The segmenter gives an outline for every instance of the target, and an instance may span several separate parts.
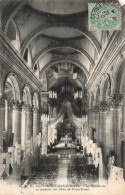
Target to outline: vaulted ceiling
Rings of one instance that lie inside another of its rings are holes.
[[[55,65],[57,66],[59,62],[66,62],[74,64],[74,67],[77,66],[83,71],[83,75],[88,78],[91,70],[94,66],[96,57],[97,57],[101,50],[102,36],[101,31],[93,32],[88,31],[88,0],[24,0],[1,0],[1,15],[2,29],[7,36],[16,48],[22,55],[27,62],[27,64],[41,81],[43,83],[45,82],[46,72],[50,68]],[[14,44],[15,39],[17,41],[16,46]]]
[[[49,13],[55,14],[59,14],[64,15],[77,13],[82,12],[87,10],[87,6],[88,0],[76,0],[78,1],[74,0],[52,0],[54,1],[50,0],[41,0],[43,1],[37,0],[29,0],[29,5],[35,9],[37,9],[37,10]]]

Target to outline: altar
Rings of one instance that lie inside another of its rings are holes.
[[[65,137],[61,137],[60,142],[60,143],[69,144],[67,143],[72,143],[72,138],[67,135],[63,136]]]
[[[61,137],[60,142],[54,147],[57,148],[76,148],[76,144],[73,142],[72,138],[67,135],[63,136],[65,137]]]

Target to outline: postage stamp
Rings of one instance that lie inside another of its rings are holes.
[[[89,31],[102,30],[121,30],[122,26],[122,19],[121,8],[120,4],[116,3],[89,3],[88,6],[88,15]]]

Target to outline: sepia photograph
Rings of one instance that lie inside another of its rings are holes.
[[[0,0],[0,195],[41,195],[56,194],[109,195],[125,195],[125,0]]]

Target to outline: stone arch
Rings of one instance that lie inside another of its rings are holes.
[[[13,19],[12,22],[16,31],[17,35],[17,41],[19,42],[19,46],[18,48],[20,51],[21,45],[21,37],[19,29],[17,25]]]
[[[21,99],[20,91],[19,82],[17,78],[17,76],[12,73],[11,73],[8,75],[7,76],[5,80],[4,87],[4,94],[8,96],[10,91],[11,94],[12,92],[11,96],[12,94],[12,99],[15,101],[20,101]]]
[[[31,96],[32,98],[31,94],[31,90],[28,84],[26,84],[23,89],[23,100],[25,105],[31,106],[32,104],[32,99]]]
[[[73,59],[70,60],[70,59],[65,60],[67,59],[63,60],[65,59],[58,59],[60,60],[54,59],[56,60],[53,60],[48,63],[41,69],[40,74],[40,78],[41,78],[43,73],[50,67],[55,64],[62,62],[69,62],[75,64],[82,69],[85,74],[88,80],[89,74],[89,73],[85,66],[81,63],[78,61],[73,60],[75,59],[71,60]]]
[[[64,24],[60,24],[56,23],[58,24],[46,24],[43,26],[41,26],[36,29],[26,38],[22,44],[21,50],[22,54],[24,53],[25,49],[32,40],[42,33],[42,30],[49,27],[58,26],[64,26],[74,28],[91,41],[98,53],[100,53],[101,49],[100,45],[94,36],[87,30],[86,29],[79,26],[68,25]]]
[[[38,108],[39,107],[39,103],[38,94],[35,92],[34,91],[33,98],[33,104],[34,108]]]
[[[20,51],[21,43],[21,39],[19,30],[15,22],[13,21],[15,20],[11,20],[9,24],[7,29],[6,30],[6,36],[8,37],[12,44],[15,48],[16,49],[19,51]]]
[[[2,28],[4,32],[5,34],[6,32],[6,31],[11,20],[15,15],[22,7],[23,6],[26,4],[26,1],[14,1],[8,9],[7,12],[4,17],[2,21]]]
[[[33,64],[34,65],[40,57],[41,57],[48,52],[49,52],[55,49],[65,48],[69,48],[74,50],[85,56],[89,61],[90,62],[92,67],[94,66],[94,62],[90,55],[83,49],[79,47],[75,46],[67,45],[57,45],[53,47],[49,47],[45,48],[41,51],[34,57],[32,65]]]

